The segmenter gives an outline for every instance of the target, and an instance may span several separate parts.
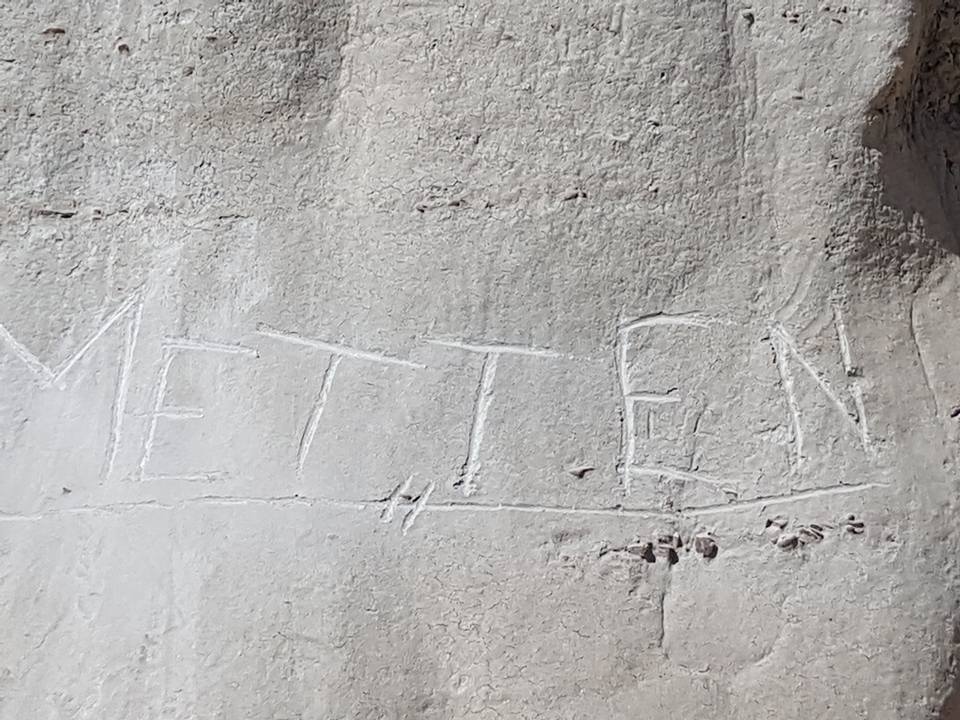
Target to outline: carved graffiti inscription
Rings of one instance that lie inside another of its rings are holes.
[[[611,363],[621,419],[615,477],[593,472],[602,458],[557,458],[558,468],[578,467],[577,480],[605,483],[610,503],[576,506],[491,498],[483,478],[490,457],[498,457],[509,437],[497,436],[498,445],[487,452],[494,409],[519,391],[501,384],[499,372],[506,363],[523,365],[525,373],[550,373],[570,358],[555,350],[486,340],[421,338],[405,357],[260,326],[252,336],[238,340],[166,336],[160,344],[147,406],[131,408],[131,380],[136,363],[146,360],[138,351],[145,303],[139,294],[122,302],[74,354],[53,368],[43,362],[1,325],[0,345],[32,373],[43,392],[64,392],[68,374],[113,327],[122,329],[108,444],[104,452],[104,478],[115,479],[120,446],[139,443],[135,472],[119,475],[139,481],[229,483],[231,474],[213,467],[169,474],[156,468],[158,441],[173,426],[205,419],[208,407],[171,401],[170,373],[185,358],[202,355],[223,362],[258,362],[264,342],[318,356],[308,413],[299,417],[297,437],[291,437],[293,475],[301,485],[315,479],[306,472],[322,427],[336,421],[327,414],[334,393],[349,392],[338,383],[342,367],[386,367],[405,372],[403,381],[414,388],[433,367],[418,360],[418,348],[479,358],[466,434],[459,440],[462,454],[450,461],[459,471],[418,481],[401,467],[396,472],[407,476],[381,497],[293,496],[289,500],[358,508],[377,507],[381,521],[391,523],[398,515],[404,535],[425,512],[503,512],[621,516],[654,519],[688,518],[874,489],[883,484],[821,482],[813,439],[826,422],[835,422],[866,458],[872,449],[863,387],[840,304],[829,307],[837,349],[836,371],[824,371],[824,354],[812,357],[788,326],[789,314],[779,313],[759,337],[723,317],[700,312],[656,312],[624,317],[617,323]],[[143,421],[139,439],[126,432],[131,415]],[[446,496],[446,489],[455,489],[460,498]],[[811,428],[809,415],[820,421]]]

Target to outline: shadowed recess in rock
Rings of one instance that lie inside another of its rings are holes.
[[[927,234],[949,252],[960,253],[960,96],[960,3],[956,0],[918,0],[914,8],[908,40],[901,50],[901,62],[894,75],[871,104],[864,136],[865,146],[881,152],[880,167],[884,201],[902,212],[908,224],[918,215]]]

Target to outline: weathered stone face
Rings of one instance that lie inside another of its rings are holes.
[[[956,613],[955,518],[960,293],[949,219],[956,208],[948,158],[921,177],[952,127],[949,10],[873,1],[855,6],[584,2],[459,4],[196,0],[148,5],[34,3],[1,9],[4,128],[0,314],[0,718],[758,718],[949,718]]]

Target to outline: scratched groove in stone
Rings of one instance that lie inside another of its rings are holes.
[[[0,7],[0,219],[0,720],[27,718],[299,718],[847,718],[949,720],[959,699],[955,686],[957,441],[960,436],[958,265],[949,218],[958,216],[952,134],[958,86],[951,3],[820,5],[643,2],[416,3],[197,0],[149,5],[33,3]]]

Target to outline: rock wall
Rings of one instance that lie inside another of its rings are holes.
[[[161,0],[151,3],[18,3],[0,7],[3,172],[0,176],[0,718],[324,719],[345,718],[911,718],[952,717],[957,612],[956,513],[960,341],[955,118],[954,6],[865,0],[856,4],[642,1],[444,3],[277,0]]]

